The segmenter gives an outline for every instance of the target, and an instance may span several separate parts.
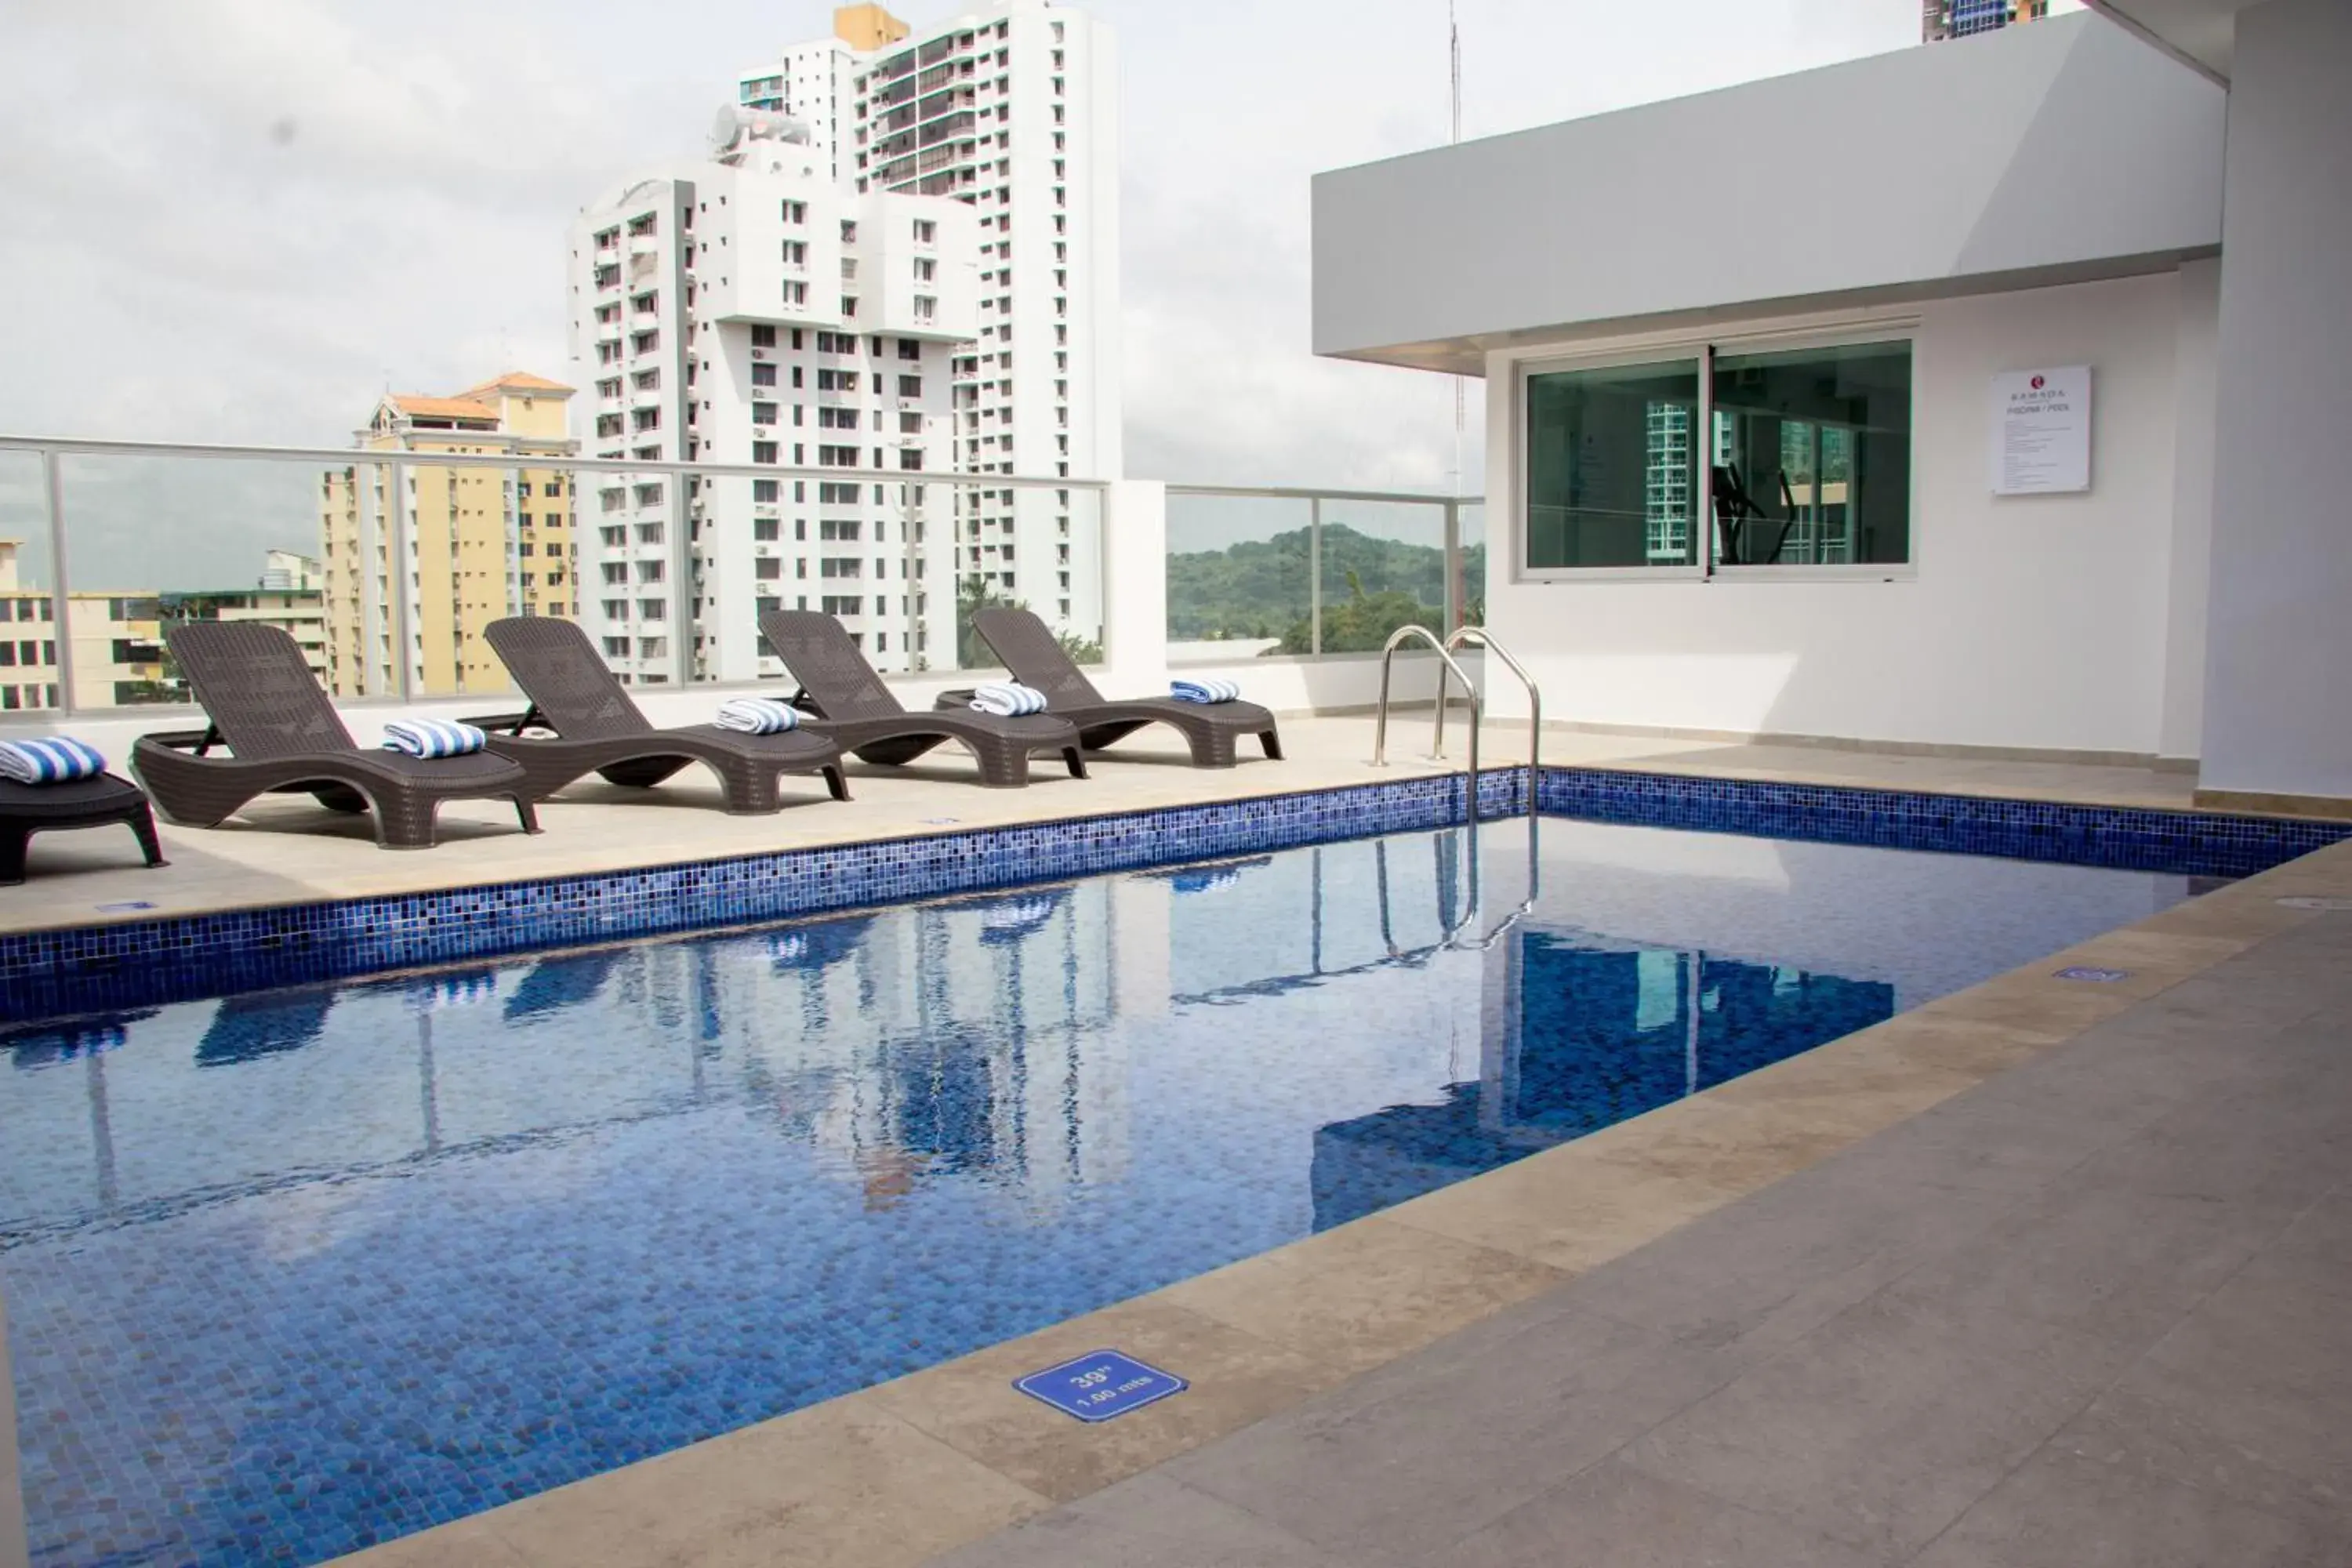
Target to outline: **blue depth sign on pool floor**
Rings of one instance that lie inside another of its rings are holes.
[[[1185,1380],[1141,1363],[1115,1351],[1098,1351],[1014,1381],[1015,1389],[1090,1424],[1104,1421],[1185,1390],[1189,1385]]]

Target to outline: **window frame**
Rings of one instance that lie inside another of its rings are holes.
[[[1615,341],[1607,350],[1531,355],[1514,362],[1510,391],[1512,583],[1703,584],[1708,582],[1908,582],[1918,577],[1925,542],[1919,500],[1920,317],[1906,314],[1827,326],[1764,328],[1747,331],[1683,332]],[[1909,524],[1907,559],[1900,563],[1835,564],[1725,564],[1718,562],[1718,531],[1711,479],[1715,368],[1717,353],[1740,353],[1830,349],[1900,342],[1910,353],[1911,451],[1906,507]],[[1700,450],[1710,458],[1693,479],[1701,510],[1697,559],[1690,563],[1656,566],[1535,566],[1528,563],[1529,377],[1559,372],[1603,369],[1690,358],[1698,363],[1698,396],[1695,422]]]

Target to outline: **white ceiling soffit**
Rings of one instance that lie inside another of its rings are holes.
[[[2091,6],[2156,42],[2179,57],[2226,81],[2231,67],[2235,15],[2261,0],[2089,0]]]

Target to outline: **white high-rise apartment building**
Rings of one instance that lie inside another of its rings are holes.
[[[967,472],[1113,478],[1122,471],[1118,301],[1117,67],[1108,25],[1053,0],[991,0],[990,4],[900,38],[875,29],[877,6],[851,6],[835,15],[837,37],[787,49],[779,63],[741,74],[738,96],[747,106],[784,110],[825,130],[813,141],[859,190],[954,197],[978,215],[979,340],[957,357],[955,407],[958,465]],[[955,546],[958,578],[1028,605],[1061,629],[1090,640],[1100,637],[1100,538],[1082,491],[1075,528],[1069,490],[974,489],[958,498]]]
[[[953,468],[953,362],[976,337],[977,214],[960,202],[883,193],[854,194],[835,184],[799,125],[774,116],[730,110],[730,134],[713,161],[676,164],[627,183],[585,209],[571,226],[571,344],[583,393],[572,405],[581,451],[591,457],[924,473]],[[780,475],[774,479],[594,475],[579,487],[580,617],[622,679],[641,684],[780,678],[782,664],[762,652],[756,620],[769,608],[805,608],[838,615],[878,668],[950,668],[955,642],[952,501],[943,486]]]

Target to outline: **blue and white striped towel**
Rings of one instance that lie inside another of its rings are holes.
[[[1047,705],[1047,699],[1042,691],[1018,683],[983,683],[975,689],[971,707],[979,711],[999,717],[1024,716],[1044,711]]]
[[[767,734],[793,730],[799,725],[799,714],[787,703],[772,699],[738,698],[721,703],[716,721],[719,728],[748,734]]]
[[[383,748],[420,758],[444,758],[480,752],[486,747],[488,737],[484,731],[472,725],[436,720],[418,720],[386,722]]]
[[[1197,704],[1213,704],[1234,701],[1240,697],[1240,687],[1234,681],[1207,678],[1174,680],[1171,686],[1171,694],[1176,700]]]
[[[0,778],[34,785],[69,782],[99,775],[106,771],[106,758],[85,742],[62,736],[0,743]]]

